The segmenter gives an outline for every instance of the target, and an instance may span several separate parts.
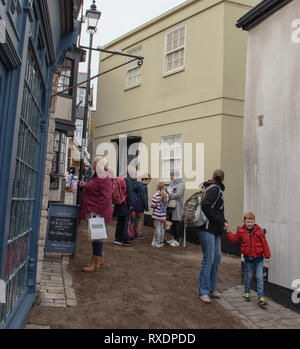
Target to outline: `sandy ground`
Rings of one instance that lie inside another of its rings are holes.
[[[105,262],[105,268],[97,272],[89,273],[81,273],[81,267],[89,262],[92,251],[88,236],[86,223],[81,223],[78,235],[77,256],[69,263],[68,270],[72,276],[78,307],[58,308],[36,305],[29,314],[28,322],[41,325],[47,325],[54,329],[229,329],[246,328],[239,321],[217,303],[205,304],[199,300],[197,291],[198,285],[198,277],[202,259],[201,246],[188,243],[186,248],[181,247],[175,248],[168,246],[162,248],[155,248],[151,246],[153,232],[152,228],[145,228],[145,238],[133,241],[131,247],[124,247],[113,244],[114,238],[114,224],[108,227],[108,240],[104,242]],[[217,285],[217,289],[221,292],[233,286],[240,284],[240,258],[223,255]],[[168,240],[171,236],[166,234]]]

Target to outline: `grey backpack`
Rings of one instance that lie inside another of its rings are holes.
[[[205,188],[202,186],[200,191],[194,194],[186,201],[183,209],[182,220],[186,225],[188,227],[201,227],[209,223],[207,218],[202,210],[201,206],[204,198],[206,194],[209,189],[215,186],[219,188],[219,186],[214,184],[213,184]],[[220,188],[220,192],[217,199],[213,205],[212,207],[214,207],[220,196],[221,190]]]

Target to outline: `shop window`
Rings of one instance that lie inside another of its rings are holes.
[[[13,184],[13,192],[11,201],[10,220],[7,239],[4,274],[3,274],[6,285],[5,294],[6,303],[4,304],[0,313],[0,324],[5,321],[6,317],[12,313],[18,302],[26,290],[29,253],[29,248],[32,234],[35,234],[32,221],[33,211],[36,198],[36,180],[38,173],[38,162],[40,147],[40,125],[42,118],[42,104],[44,93],[44,86],[36,63],[35,56],[29,48],[26,64],[22,104],[20,116],[14,179]]]

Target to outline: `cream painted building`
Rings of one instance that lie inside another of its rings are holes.
[[[155,172],[151,158],[159,163],[160,171],[149,187],[149,196],[154,193],[159,178],[167,179],[170,168],[181,170],[187,188],[185,199],[198,189],[200,182],[210,178],[214,169],[224,168],[226,176],[226,188],[225,203],[226,216],[233,227],[240,224],[243,211],[243,188],[244,184],[243,157],[243,124],[247,39],[247,33],[236,28],[235,22],[258,2],[253,0],[189,0],[173,9],[110,43],[104,48],[112,51],[116,50],[135,55],[144,57],[144,64],[140,67],[134,62],[101,77],[99,82],[94,142],[94,155],[101,153],[101,144],[117,139],[120,134],[127,135],[133,142],[141,140],[148,150],[148,166],[152,176]],[[102,54],[100,62],[100,71],[105,71],[125,62],[124,57]],[[168,143],[172,152],[150,151],[153,144]],[[197,178],[188,178],[187,170],[195,170],[198,160]],[[187,143],[193,148],[184,148]]]

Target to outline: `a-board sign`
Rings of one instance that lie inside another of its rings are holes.
[[[79,206],[75,205],[67,205],[59,203],[50,203],[49,210],[48,219],[47,230],[44,253],[51,252],[71,253],[74,257],[76,253],[76,249],[78,226],[78,214]]]

